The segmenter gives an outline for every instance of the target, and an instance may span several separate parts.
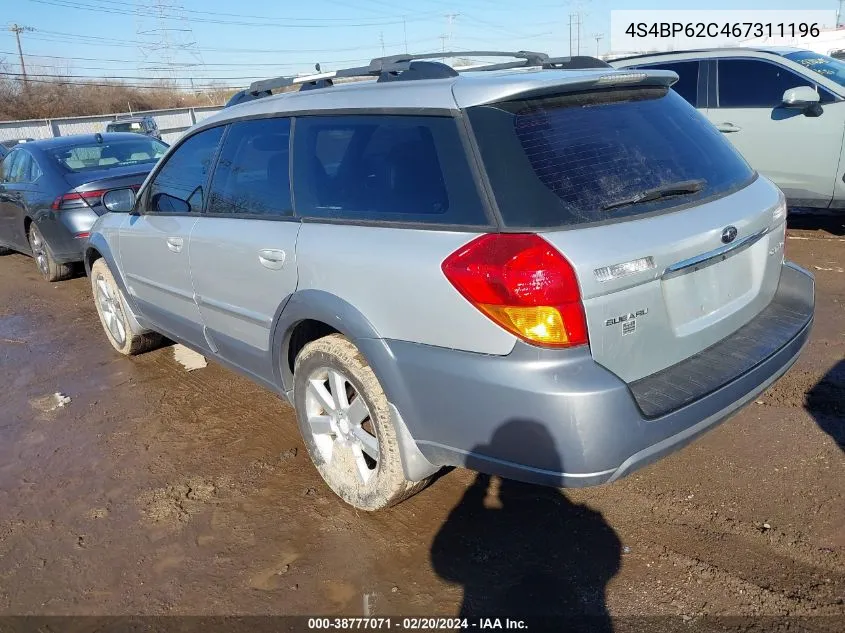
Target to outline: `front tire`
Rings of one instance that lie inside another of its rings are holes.
[[[307,344],[296,358],[294,370],[294,403],[301,432],[310,456],[318,471],[330,488],[345,501],[356,508],[371,511],[393,506],[424,488],[428,480],[413,483],[404,477],[396,431],[392,423],[387,399],[374,373],[353,343],[340,334],[334,334]]]
[[[70,264],[64,264],[56,262],[49,246],[35,223],[31,223],[29,231],[28,238],[31,250],[39,272],[46,281],[53,282],[64,280],[71,277],[73,270]]]
[[[126,304],[122,293],[104,259],[97,259],[92,266],[90,276],[95,304],[101,323],[109,341],[118,352],[125,355],[135,355],[149,351],[162,345],[164,338],[155,332],[135,333],[127,316]]]

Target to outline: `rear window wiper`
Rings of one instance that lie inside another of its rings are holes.
[[[696,179],[667,184],[640,192],[629,197],[608,204],[603,206],[601,210],[608,210],[620,207],[653,201],[662,198],[679,195],[691,194],[702,190],[706,184],[706,180],[702,179]]]

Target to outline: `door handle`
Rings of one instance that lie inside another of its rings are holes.
[[[168,249],[173,252],[177,253],[181,252],[183,245],[183,238],[179,237],[169,237],[166,241]]]
[[[729,122],[725,122],[717,125],[718,130],[723,133],[730,133],[737,132],[741,131],[741,128]]]
[[[281,269],[284,265],[286,257],[286,254],[284,250],[276,249],[261,249],[258,253],[258,258],[261,265],[268,269],[277,270]]]

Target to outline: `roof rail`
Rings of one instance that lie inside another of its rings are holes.
[[[399,54],[375,58],[366,66],[322,72],[319,63],[315,67],[318,73],[301,76],[283,76],[253,82],[248,88],[233,95],[227,103],[226,107],[271,95],[273,90],[299,85],[301,91],[332,86],[334,78],[377,77],[379,82],[401,80],[444,78],[457,76],[460,71],[444,63],[430,60],[464,57],[508,57],[518,60],[465,69],[469,71],[485,71],[537,66],[548,69],[569,69],[610,68],[609,64],[597,58],[581,56],[551,58],[546,53],[529,51],[482,51],[448,51],[420,54]]]

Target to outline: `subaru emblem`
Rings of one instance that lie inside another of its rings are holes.
[[[736,227],[732,226],[728,226],[722,230],[721,238],[722,242],[727,244],[731,242],[737,237],[738,231]]]

